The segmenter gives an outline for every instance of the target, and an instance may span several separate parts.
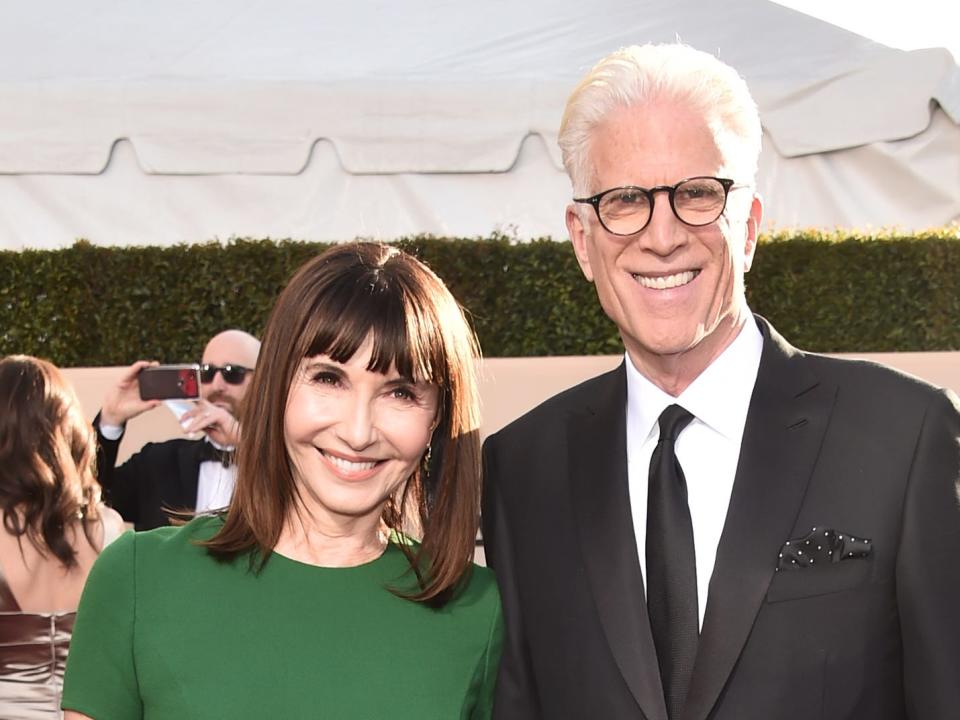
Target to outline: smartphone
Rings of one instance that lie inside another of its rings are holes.
[[[193,399],[199,398],[200,381],[198,364],[185,364],[181,365],[166,365],[144,368],[138,375],[139,392],[142,400]]]

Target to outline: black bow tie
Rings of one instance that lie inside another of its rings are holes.
[[[202,441],[199,447],[198,452],[200,462],[213,461],[221,463],[224,468],[230,467],[234,460],[234,450],[222,450],[217,448],[211,443],[207,441]]]

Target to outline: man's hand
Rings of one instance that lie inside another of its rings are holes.
[[[125,370],[114,387],[109,391],[104,399],[100,415],[100,421],[101,425],[122,426],[129,420],[157,406],[161,401],[156,400],[149,400],[145,401],[140,399],[138,377],[139,372],[146,367],[156,366],[158,362],[141,360],[134,363]]]
[[[191,434],[199,432],[205,432],[209,438],[219,445],[226,447],[234,447],[239,443],[240,428],[238,420],[225,408],[200,399],[193,408],[180,417],[180,423],[186,433]]]

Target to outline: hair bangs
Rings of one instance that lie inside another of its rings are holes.
[[[381,297],[385,300],[381,310],[375,317],[369,331],[372,335],[373,345],[368,370],[385,374],[394,366],[398,374],[415,382],[429,382],[442,384],[437,371],[442,356],[437,346],[438,338],[437,324],[416,300],[415,294],[397,277],[397,282],[391,288],[391,292],[384,292]]]
[[[349,275],[330,285],[327,292],[318,297],[307,321],[304,336],[311,339],[304,346],[303,357],[326,355],[338,363],[347,363],[368,339],[372,339],[371,357],[365,369],[385,375],[393,367],[403,377],[416,381],[433,381],[432,363],[428,347],[433,344],[423,335],[434,336],[436,332],[425,332],[424,319],[401,282],[374,266],[359,266]]]

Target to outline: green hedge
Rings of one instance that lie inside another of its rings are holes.
[[[220,329],[237,326],[259,334],[276,295],[298,264],[326,247],[317,243],[236,239],[225,244],[211,243],[165,248],[100,248],[81,240],[67,250],[0,252],[0,353],[36,353],[64,366],[116,365],[146,356],[170,363],[198,358],[205,340]],[[798,346],[823,351],[960,350],[960,236],[954,228],[911,236],[844,236],[817,232],[764,237],[746,285],[750,304]],[[600,310],[592,285],[583,280],[569,244],[543,240],[521,243],[499,236],[480,240],[419,237],[397,241],[436,269],[470,313],[487,357],[617,353],[622,350],[615,328]]]

